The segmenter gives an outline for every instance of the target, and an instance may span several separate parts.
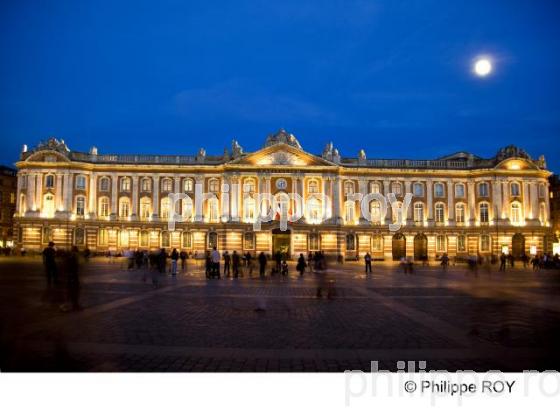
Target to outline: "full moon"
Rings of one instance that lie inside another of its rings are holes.
[[[492,69],[492,66],[491,61],[485,58],[481,58],[476,61],[474,65],[474,71],[478,76],[483,77],[484,77],[491,73]]]

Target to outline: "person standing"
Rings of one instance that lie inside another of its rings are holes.
[[[182,250],[179,255],[181,262],[181,272],[184,273],[186,269],[186,263],[187,255],[186,251]]]
[[[308,255],[308,261],[307,263],[309,272],[312,273],[313,273],[313,262],[314,264],[313,252],[309,252]]]
[[[300,273],[300,276],[303,276],[305,270],[306,264],[304,255],[301,252],[296,266],[296,270]]]
[[[249,275],[251,278],[253,271],[253,263],[252,256],[250,252],[247,252],[246,256],[245,257],[246,261],[246,265],[248,269]]]
[[[161,248],[158,257],[158,268],[160,273],[165,273],[166,271],[167,258],[168,256],[164,248]]]
[[[42,253],[43,257],[43,261],[46,273],[47,279],[47,285],[49,286],[54,283],[54,284],[58,284],[58,278],[57,267],[55,258],[56,254],[55,246],[54,242],[50,241]]]
[[[172,276],[176,276],[177,272],[177,267],[179,256],[179,254],[176,248],[173,248],[173,249],[171,253],[171,270]]]
[[[261,252],[259,255],[258,259],[259,263],[259,273],[261,278],[263,278],[265,275],[265,271],[267,263],[267,259],[265,254],[263,253],[265,252]]]
[[[219,280],[220,278],[220,263],[221,257],[219,252],[216,247],[213,247],[213,251],[211,252],[212,272],[213,276],[216,276]]]
[[[449,262],[449,258],[445,252],[441,258],[441,265],[443,269],[443,271],[447,271],[448,266]]]
[[[224,253],[223,257],[224,261],[224,277],[229,277],[230,275],[231,256],[229,254],[227,250]]]
[[[499,271],[504,271],[505,273],[506,267],[506,256],[503,252],[500,257],[500,266]]]
[[[233,276],[234,278],[238,278],[239,277],[239,273],[240,257],[238,253],[234,250],[232,256],[232,266]]]
[[[365,265],[365,272],[368,273],[372,273],[372,266],[371,262],[372,260],[371,255],[367,252],[364,257]]]

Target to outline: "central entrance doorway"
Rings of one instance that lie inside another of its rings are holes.
[[[426,260],[428,255],[428,241],[426,235],[419,233],[414,238],[414,259],[418,261]]]
[[[291,230],[282,231],[279,229],[272,229],[272,251],[274,255],[278,252],[285,254],[289,257],[290,256],[291,234]]]
[[[406,257],[406,241],[404,235],[400,233],[398,233],[393,236],[392,241],[392,252],[393,260],[397,261],[404,257]]]

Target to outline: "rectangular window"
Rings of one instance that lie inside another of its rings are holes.
[[[85,198],[83,197],[78,197],[76,200],[76,215],[79,216],[84,216],[85,212]]]
[[[373,251],[379,252],[383,250],[382,245],[383,247],[383,240],[381,236],[374,236],[372,240],[372,247]]]
[[[45,244],[49,243],[52,239],[52,232],[50,228],[51,227],[44,226],[42,229],[42,243]]]
[[[490,251],[490,239],[489,235],[483,235],[481,236],[480,247],[482,252],[486,252]]]
[[[140,246],[143,247],[147,247],[149,243],[149,235],[147,231],[142,231],[140,234]]]
[[[466,239],[465,235],[459,235],[457,238],[457,251],[460,252],[465,252],[466,250]]]
[[[436,251],[439,252],[445,252],[446,250],[446,240],[445,236],[441,235],[437,235],[439,236],[436,236]]]
[[[86,179],[84,176],[80,175],[79,174],[76,178],[76,189],[84,190],[86,187]]]
[[[482,183],[480,184],[479,185],[479,196],[482,197],[488,197],[489,195],[489,191],[488,184],[486,183]]]
[[[318,251],[320,248],[319,239],[319,235],[314,233],[309,235],[309,250],[312,251]]]
[[[108,231],[105,229],[100,229],[99,232],[99,236],[98,241],[100,246],[104,246],[108,245]]]
[[[255,236],[253,232],[246,232],[244,235],[244,249],[251,250],[255,249]]]
[[[183,247],[188,249],[192,248],[192,233],[190,232],[183,232]]]
[[[464,198],[465,194],[465,186],[462,184],[456,184],[455,187],[455,196],[458,198]]]

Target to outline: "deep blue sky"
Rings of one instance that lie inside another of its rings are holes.
[[[295,134],[305,150],[317,153],[332,139],[343,156],[355,156],[362,147],[370,158],[433,158],[464,149],[483,156],[493,156],[498,148],[511,143],[524,147],[533,157],[545,153],[551,169],[560,171],[560,2],[540,0],[453,0],[227,1],[47,1],[3,0],[0,4],[0,163],[11,164],[17,159],[22,143],[32,145],[52,134],[66,140],[71,149],[87,151],[92,144],[98,146],[100,153],[117,152],[191,154],[203,145],[209,154],[218,154],[236,138],[247,151],[259,149],[267,135],[282,126]],[[493,56],[496,71],[484,80],[472,76],[471,61],[481,53]]]

